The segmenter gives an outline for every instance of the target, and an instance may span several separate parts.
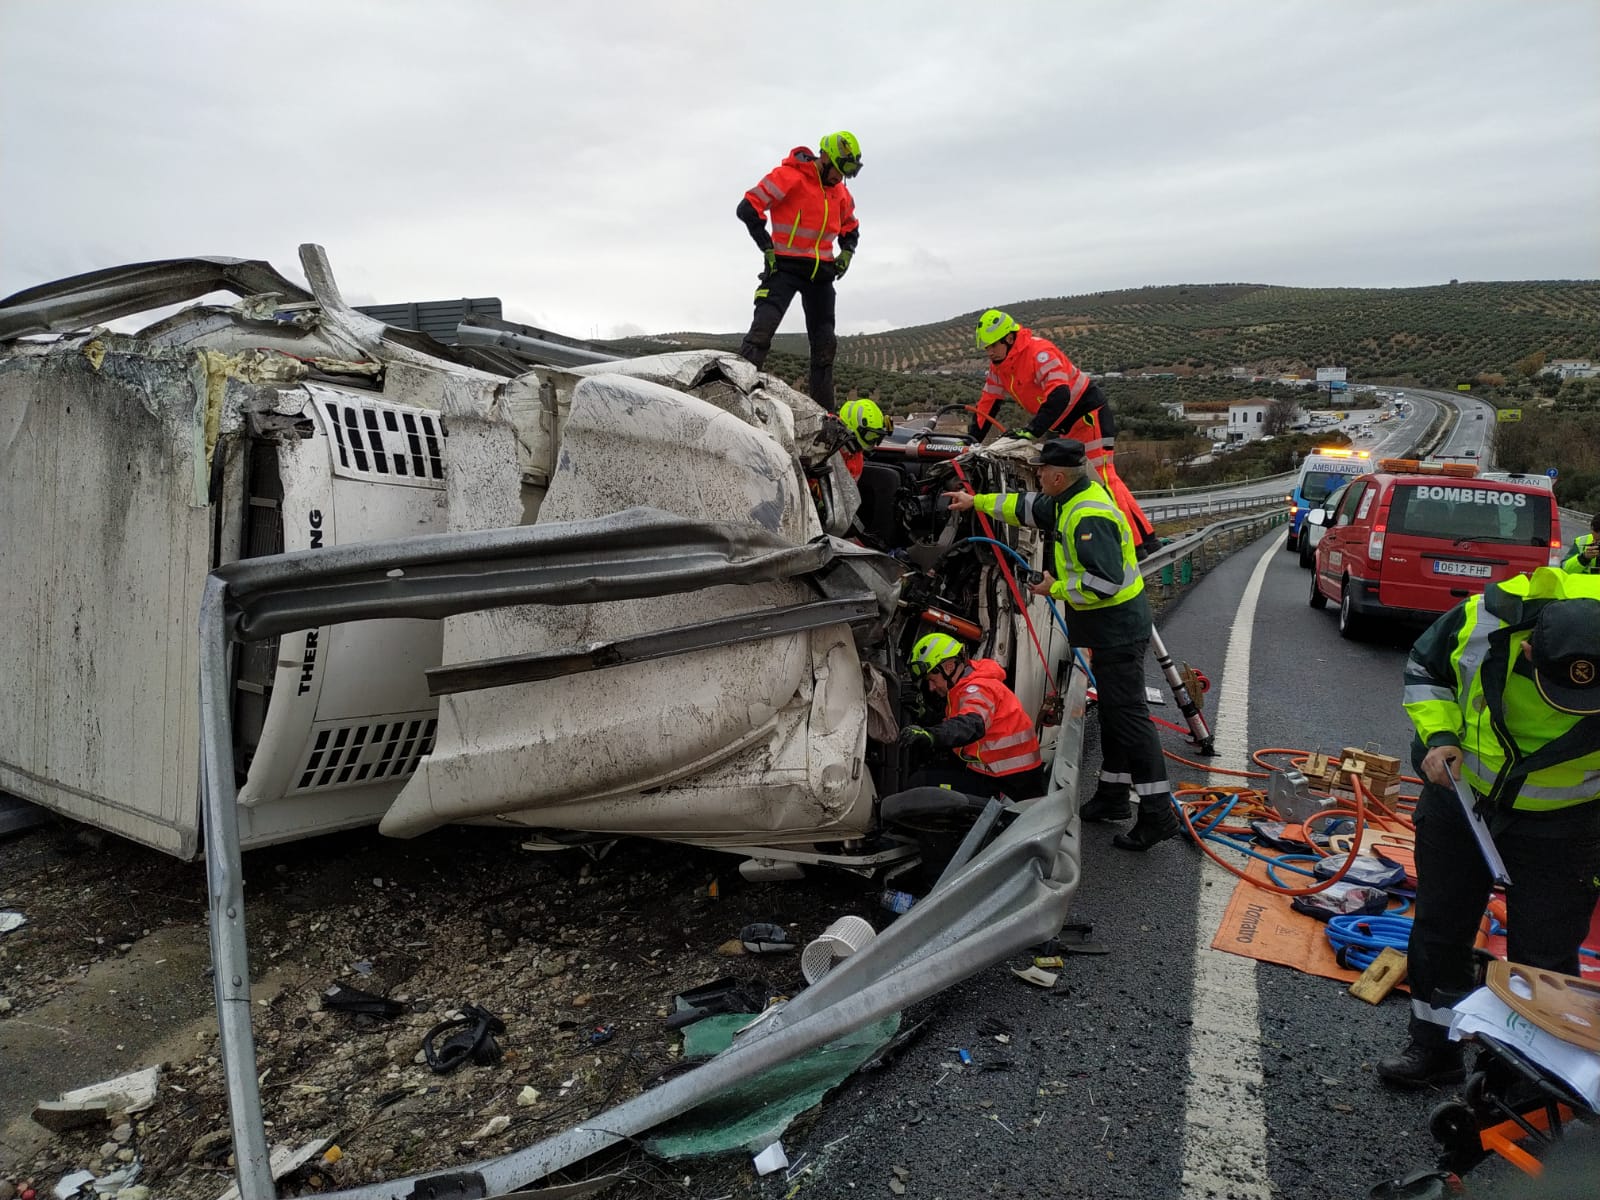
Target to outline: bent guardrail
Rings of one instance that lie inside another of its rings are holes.
[[[230,662],[239,643],[347,621],[418,616],[434,618],[514,605],[583,603],[795,575],[829,554],[826,544],[788,545],[756,526],[684,521],[654,510],[636,509],[609,518],[363,543],[235,561],[207,575],[200,617],[201,756],[211,957],[240,1200],[275,1200],[256,1061],[230,706]],[[1060,931],[1079,881],[1080,855],[1076,800],[1085,708],[1085,676],[1074,669],[1062,689],[1065,708],[1046,797],[1010,806],[1013,822],[981,851],[970,837],[928,895],[858,953],[783,1006],[771,1008],[718,1057],[553,1137],[496,1158],[323,1194],[345,1200],[503,1197],[608,1149],[769,1069],[928,997]],[[677,556],[663,557],[663,542],[677,538]]]
[[[1143,560],[1140,565],[1153,605],[1158,611],[1225,558],[1261,536],[1264,531],[1287,522],[1289,513],[1280,506],[1273,510],[1232,517],[1215,523],[1175,541]]]

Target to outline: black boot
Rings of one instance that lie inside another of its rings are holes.
[[[1101,786],[1079,810],[1080,820],[1086,822],[1111,822],[1125,820],[1135,815],[1126,787],[1108,789]]]
[[[1439,1036],[1428,1035],[1420,1036],[1414,1031],[1403,1049],[1396,1054],[1379,1060],[1376,1066],[1377,1073],[1384,1082],[1396,1088],[1412,1090],[1431,1085],[1460,1083],[1465,1077],[1463,1048],[1460,1043],[1444,1040],[1441,1028]]]
[[[1157,844],[1182,832],[1184,827],[1182,822],[1174,811],[1170,796],[1141,798],[1137,822],[1128,832],[1117,834],[1113,839],[1113,845],[1118,848],[1142,852]]]

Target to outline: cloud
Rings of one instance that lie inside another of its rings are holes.
[[[464,0],[448,10],[412,0],[246,0],[224,6],[188,0],[97,6],[90,22],[69,6],[18,1],[0,7],[0,294],[100,266],[201,253],[264,258],[293,275],[300,241],[323,243],[347,293],[385,302],[497,294],[517,320],[576,335],[623,329],[740,331],[747,325],[759,256],[733,212],[739,198],[793,146],[845,126],[861,136],[866,167],[854,186],[862,221],[861,251],[838,296],[841,329],[889,329],[1037,296],[1187,280],[1393,287],[1456,278],[1600,276],[1600,79],[1586,61],[1600,38],[1600,8],[1589,0],[1321,3],[1316,0],[1017,4],[984,19],[948,0],[815,3],[800,45],[788,10],[699,0],[614,0],[580,8]]]

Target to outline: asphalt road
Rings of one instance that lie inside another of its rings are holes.
[[[1436,1152],[1426,1116],[1444,1093],[1392,1093],[1378,1082],[1372,1063],[1404,1041],[1405,1000],[1397,994],[1375,1008],[1348,995],[1345,985],[1210,949],[1219,903],[1232,893],[1232,880],[1187,844],[1168,842],[1140,857],[1112,848],[1110,827],[1087,827],[1083,877],[1072,919],[1092,922],[1109,955],[1068,958],[1062,996],[1039,992],[998,966],[929,1004],[926,1034],[892,1069],[857,1078],[829,1103],[815,1125],[787,1140],[789,1157],[813,1175],[773,1176],[729,1193],[761,1196],[818,1195],[882,1194],[900,1166],[908,1197],[1085,1196],[1134,1200],[1364,1197],[1374,1183],[1432,1163]],[[1368,746],[1406,757],[1411,730],[1398,700],[1408,636],[1368,645],[1341,641],[1332,613],[1312,611],[1306,602],[1308,576],[1282,548],[1281,528],[1216,568],[1161,624],[1170,650],[1210,674],[1220,767],[1247,767],[1247,748]],[[1521,1196],[1522,1177],[1495,1159],[1471,1173],[1472,1196]],[[1009,1046],[979,1032],[985,1018],[1010,1026]],[[1173,763],[1174,780],[1200,780],[1203,773]],[[979,1066],[960,1067],[957,1049],[968,1048]],[[1168,732],[1166,747],[1183,753],[1183,739]],[[980,1069],[1003,1058],[1009,1069]]]

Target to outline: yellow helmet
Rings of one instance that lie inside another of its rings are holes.
[[[861,449],[870,449],[882,442],[892,428],[892,424],[885,416],[878,405],[870,398],[863,397],[844,403],[839,412],[840,420],[852,433]]]
[[[978,322],[976,333],[976,341],[978,348],[983,349],[991,346],[1006,336],[1019,330],[1021,326],[1006,312],[991,309],[983,313]]]
[[[962,643],[945,633],[934,632],[925,635],[914,644],[909,664],[909,668],[914,678],[922,679],[940,665],[965,653],[966,649]]]
[[[853,178],[858,174],[862,164],[859,141],[854,134],[847,131],[841,131],[825,135],[819,140],[819,155],[847,178]]]

